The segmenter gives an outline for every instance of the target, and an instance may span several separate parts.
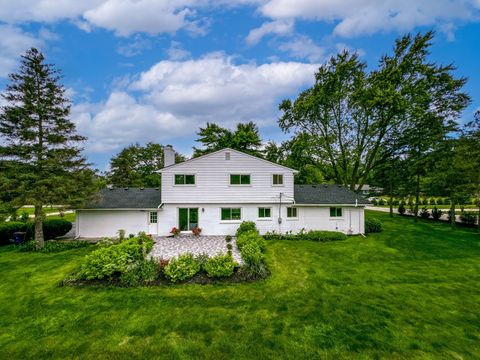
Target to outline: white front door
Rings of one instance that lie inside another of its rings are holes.
[[[154,211],[148,213],[148,233],[154,235],[158,234],[158,212]]]

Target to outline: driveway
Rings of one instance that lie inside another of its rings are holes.
[[[227,253],[227,243],[225,240],[225,236],[196,236],[188,234],[175,237],[158,237],[152,249],[151,256],[160,259],[170,259],[181,254],[190,253],[194,255],[205,254],[211,257],[216,255],[219,253]],[[232,256],[237,263],[242,264],[243,262],[236,244],[235,237],[233,237],[231,242],[232,246]]]

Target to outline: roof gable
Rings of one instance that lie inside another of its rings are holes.
[[[173,164],[157,171],[161,173],[165,170],[169,170],[176,167],[189,163],[195,162],[199,160],[204,160],[213,155],[224,152],[233,152],[242,156],[244,156],[276,166],[285,169],[294,173],[295,174],[299,172],[294,169],[285,166],[253,155],[237,150],[230,148],[225,148],[218,150],[198,157],[189,159],[183,162],[179,163]]]

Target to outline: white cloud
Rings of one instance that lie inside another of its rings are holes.
[[[176,41],[171,41],[171,45],[170,46],[167,50],[167,54],[170,60],[182,60],[189,57],[190,56],[190,52],[184,49],[180,43]]]
[[[319,46],[314,43],[312,39],[304,35],[300,35],[287,42],[279,46],[279,49],[283,51],[288,52],[290,56],[299,59],[307,59],[311,62],[321,62],[325,60],[326,56],[326,52],[324,48]]]
[[[37,38],[32,34],[23,31],[17,27],[9,25],[0,25],[0,77],[6,77],[10,72],[14,71],[21,55],[28,49],[32,47],[39,47],[43,45],[43,41]]]
[[[269,0],[260,7],[260,11],[263,15],[276,20],[283,19],[293,19],[298,18],[325,21],[337,21],[333,34],[346,37],[350,37],[382,31],[389,31],[393,30],[402,31],[412,30],[415,26],[430,26],[458,20],[477,20],[479,3],[472,0],[388,0],[384,1],[372,0],[345,0],[341,1],[323,0],[300,0],[296,1],[282,0]]]
[[[254,120],[262,126],[274,125],[278,116],[277,105],[282,98],[292,96],[305,87],[314,83],[314,74],[319,65],[294,62],[278,62],[260,65],[252,64],[234,64],[231,58],[218,53],[197,60],[174,61],[168,60],[159,62],[147,71],[142,73],[126,89],[114,91],[105,103],[97,104],[81,104],[75,107],[73,116],[81,133],[89,137],[89,150],[98,152],[115,150],[130,142],[157,141],[192,135],[209,120],[225,126],[233,126],[236,122]]]
[[[253,45],[258,43],[265,36],[271,34],[283,35],[288,34],[292,32],[294,27],[294,22],[290,20],[280,20],[276,21],[268,22],[263,24],[259,27],[251,30],[247,36],[246,41],[249,45]]]
[[[151,49],[152,45],[151,41],[142,37],[141,35],[137,34],[132,41],[124,45],[122,45],[117,48],[117,52],[122,55],[126,57],[132,57],[141,54],[144,50]]]

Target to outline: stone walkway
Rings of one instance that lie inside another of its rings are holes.
[[[192,253],[193,255],[206,254],[211,257],[220,253],[227,253],[227,243],[225,240],[225,236],[196,236],[187,234],[176,237],[158,237],[152,249],[151,256],[160,259],[170,259],[181,254]],[[231,241],[232,247],[232,256],[237,263],[242,264],[243,262],[236,244],[234,236]]]

